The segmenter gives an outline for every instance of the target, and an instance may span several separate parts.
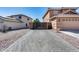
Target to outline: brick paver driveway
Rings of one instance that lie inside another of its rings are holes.
[[[61,52],[65,51],[63,52],[68,52],[79,51],[78,49],[74,47],[70,44],[62,39],[61,37],[57,36],[57,34],[51,30],[30,30],[28,33],[21,38],[19,39],[5,50],[6,51],[20,51],[25,52],[23,51],[30,52],[28,51],[33,52],[43,52],[41,51],[46,52],[53,51],[53,52],[57,51]]]

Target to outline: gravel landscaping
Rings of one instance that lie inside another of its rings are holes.
[[[0,51],[2,51],[8,47],[13,43],[19,38],[23,36],[23,35],[30,30],[26,29],[22,29],[20,30],[11,31],[4,33],[0,32]]]
[[[69,31],[68,30],[66,31],[61,31],[59,32],[64,33],[70,36],[72,36],[79,39],[79,30],[75,30],[71,31],[73,30]]]

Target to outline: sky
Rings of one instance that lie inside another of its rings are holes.
[[[45,7],[0,7],[0,16],[6,17],[7,16],[19,14],[23,14],[28,16],[34,19],[38,18],[40,21],[43,21],[42,17],[43,17],[47,10],[47,8]],[[77,13],[79,10],[78,8]]]
[[[41,22],[42,20],[42,18],[43,16],[47,10],[47,8],[45,7],[0,7],[0,16],[4,16],[3,17],[17,14],[23,14],[33,18],[34,19],[38,18]]]

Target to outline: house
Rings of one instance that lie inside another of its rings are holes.
[[[7,16],[8,18],[12,18],[17,20],[22,23],[26,23],[26,24],[28,28],[30,24],[28,23],[31,22],[32,22],[32,18],[28,16],[22,14],[19,14],[15,15]]]
[[[79,15],[76,11],[77,8],[75,7],[62,7],[60,8],[48,8],[48,9],[44,16],[43,15],[43,20],[44,22],[48,22],[52,24],[52,28],[55,30],[59,30],[57,31],[62,30],[79,30]]]
[[[13,15],[5,17],[0,16],[0,28],[1,32],[2,30],[6,30],[17,29],[25,28],[28,28],[30,24],[28,23],[32,22],[32,18],[25,15],[19,14],[17,15]]]

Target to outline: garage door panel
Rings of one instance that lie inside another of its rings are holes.
[[[62,22],[61,28],[66,29],[79,29],[79,22],[73,22],[75,21],[71,22]]]

